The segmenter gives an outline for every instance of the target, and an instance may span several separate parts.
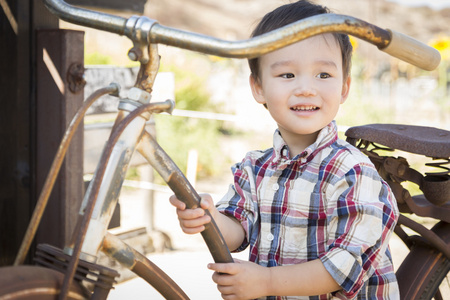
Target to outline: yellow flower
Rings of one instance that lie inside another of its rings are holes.
[[[357,38],[354,37],[350,35],[349,37],[351,45],[352,45],[353,49],[354,52],[358,47],[358,42]]]
[[[445,60],[450,58],[450,38],[447,36],[441,36],[435,39],[430,42],[430,46],[431,46],[440,52],[442,59],[446,59]]]
[[[213,55],[208,55],[209,60],[212,62],[219,62],[225,60],[226,60],[226,58]]]

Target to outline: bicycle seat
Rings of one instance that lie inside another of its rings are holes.
[[[356,140],[361,139],[376,143],[390,148],[435,158],[450,158],[450,131],[431,127],[407,125],[387,124],[370,124],[368,125],[351,127],[344,133],[348,138]]]

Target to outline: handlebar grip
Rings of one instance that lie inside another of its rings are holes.
[[[185,203],[187,208],[194,208],[199,207],[200,200],[201,198],[173,161],[168,155],[148,132],[144,131],[143,135],[137,149],[143,156],[155,169],[167,183],[177,197]],[[201,232],[202,235],[215,262],[220,263],[229,263],[234,261],[222,235],[213,218],[211,222],[205,225],[205,230]]]
[[[204,211],[211,217],[211,222],[205,225],[205,230],[202,231],[201,234],[213,258],[216,263],[229,263],[234,261],[222,235],[216,223],[208,211]],[[195,208],[199,207],[200,197],[181,172],[182,171],[177,171],[172,174],[167,182],[169,186],[173,191],[177,197],[179,199],[185,203],[187,208]]]
[[[434,48],[424,44],[406,35],[387,29],[391,35],[391,40],[389,44],[385,48],[379,49],[382,51],[390,55],[412,64],[422,69],[429,71],[436,69],[440,62],[441,58],[439,51]]]

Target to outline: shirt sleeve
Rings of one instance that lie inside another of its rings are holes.
[[[234,184],[231,184],[227,193],[216,205],[219,211],[225,215],[235,218],[240,222],[243,227],[246,234],[246,237],[240,247],[239,247],[233,252],[239,252],[244,250],[248,247],[251,233],[256,225],[256,221],[258,218],[258,211],[255,182],[253,174],[253,168],[251,164],[248,160],[244,159],[243,162],[236,164],[232,167],[232,172],[234,176]]]
[[[382,180],[373,166],[369,164],[362,163],[355,166],[339,179],[331,191],[325,191],[328,204],[328,232],[327,251],[320,258],[325,267],[335,280],[343,289],[337,293],[349,300],[356,296],[364,284],[376,270],[387,250],[389,239],[393,231],[399,215],[395,199],[387,183]]]

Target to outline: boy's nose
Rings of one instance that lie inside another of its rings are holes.
[[[311,80],[304,79],[302,80],[298,79],[296,85],[294,92],[295,95],[298,96],[312,96],[316,95],[316,90]]]

